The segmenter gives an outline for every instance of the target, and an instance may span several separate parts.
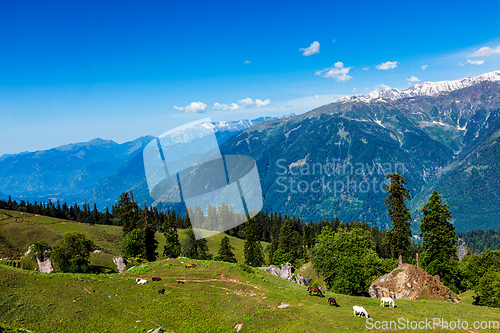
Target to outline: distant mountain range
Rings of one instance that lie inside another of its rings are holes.
[[[132,141],[121,144],[108,140],[96,139],[88,142],[70,144],[48,150],[10,155],[4,155],[0,157],[0,190],[16,199],[35,201],[61,200],[70,203],[74,202],[81,203],[85,202],[96,203],[101,208],[115,204],[121,193],[130,189],[134,190],[135,198],[141,203],[152,203],[147,189],[142,154],[143,149],[155,137],[151,136],[145,136]],[[228,121],[202,124],[207,128],[213,129],[220,144],[232,136],[254,125],[267,120],[277,119],[277,117],[261,117],[253,120]],[[183,142],[180,138],[172,137],[172,141]]]
[[[433,190],[437,190],[451,207],[455,225],[460,230],[500,228],[500,96],[500,70],[475,77],[454,81],[430,82],[415,85],[406,90],[389,89],[364,95],[347,97],[300,115],[276,119],[270,118],[206,124],[207,129],[214,128],[222,154],[238,154],[249,155],[257,161],[264,197],[264,210],[299,216],[307,221],[338,217],[343,221],[362,220],[386,229],[391,223],[386,215],[384,184],[386,174],[390,172],[402,172],[413,199],[409,204],[414,218],[413,229],[417,230],[422,208]],[[121,192],[133,189],[135,198],[141,205],[152,203],[145,180],[142,149],[154,137],[144,137],[121,145],[111,141],[97,140],[86,143],[69,145],[45,151],[0,157],[0,191],[17,199],[44,200],[51,198],[71,202],[96,202],[100,208],[115,204]],[[170,137],[173,142],[183,143],[192,133],[182,137]]]

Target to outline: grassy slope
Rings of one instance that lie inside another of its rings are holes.
[[[14,211],[0,210],[0,237],[4,237],[18,252],[25,252],[30,244],[37,240],[43,240],[53,246],[58,244],[66,232],[78,231],[84,233],[98,245],[102,250],[102,254],[98,255],[92,255],[91,261],[93,264],[105,266],[115,269],[116,267],[112,262],[112,257],[120,256],[121,227],[100,225],[92,225],[59,219],[41,216],[35,216],[32,214],[23,214]],[[244,240],[229,236],[237,261],[243,263],[243,248]],[[220,242],[222,238],[226,234],[217,234],[207,239],[210,252],[214,255],[217,254]],[[158,249],[159,259],[166,259],[163,255],[163,248],[165,244],[165,238],[162,233],[156,233],[156,239],[158,242]],[[186,230],[179,230],[179,238],[182,243],[186,236]],[[262,242],[263,248],[267,247],[268,243]],[[2,252],[1,243],[0,245],[0,253]]]
[[[121,275],[114,274],[93,276],[87,275],[58,274],[46,275],[0,266],[0,322],[9,326],[26,328],[38,332],[134,332],[159,327],[177,332],[233,332],[236,324],[243,323],[242,332],[328,332],[336,329],[365,330],[365,320],[352,315],[352,305],[364,306],[374,320],[396,320],[402,317],[412,320],[440,317],[450,320],[467,320],[471,323],[476,320],[499,320],[500,310],[463,304],[436,302],[397,301],[397,308],[380,308],[378,299],[340,295],[326,293],[327,297],[335,297],[340,307],[329,307],[326,299],[308,295],[305,287],[270,275],[261,271],[250,274],[239,270],[236,265],[183,259],[172,259],[148,264]],[[140,286],[133,281],[137,277],[150,279],[148,285]],[[181,262],[198,264],[194,269],[186,269]],[[289,302],[290,308],[277,309],[279,302]],[[151,275],[163,278],[161,282],[150,282]],[[160,287],[166,290],[164,295],[158,294]],[[187,280],[184,284],[176,283],[178,279]]]
[[[232,264],[179,259],[151,263],[147,268],[138,268],[122,275],[84,275],[58,274],[44,275],[0,265],[0,323],[12,327],[21,327],[40,332],[134,332],[160,327],[177,332],[233,332],[235,324],[244,323],[241,332],[328,332],[335,328],[359,331],[365,329],[365,320],[352,316],[352,305],[364,306],[375,320],[396,320],[402,317],[412,320],[440,317],[450,320],[469,320],[470,324],[475,320],[500,320],[500,309],[477,307],[468,302],[471,297],[465,295],[463,304],[432,302],[397,301],[398,308],[379,308],[379,300],[326,293],[327,297],[335,297],[341,306],[337,308],[328,306],[326,299],[308,296],[304,287],[260,271],[253,274],[245,273]],[[42,217],[37,217],[6,211],[14,218],[7,218],[0,213],[0,233],[11,242],[18,241],[22,251],[35,239],[42,239],[56,245],[64,232],[78,230],[84,232],[108,253],[96,256],[92,259],[96,264],[109,263],[111,257],[119,254],[119,246],[113,242],[120,233],[120,228],[111,226],[95,226]],[[135,277],[160,276],[162,281],[139,286],[134,283]],[[231,238],[238,260],[242,262],[243,240]],[[211,252],[216,253],[222,234],[207,239]],[[181,262],[195,262],[199,265],[193,269],[185,269]],[[291,307],[278,310],[277,305],[282,301],[289,302]],[[160,255],[164,239],[162,234],[157,234]],[[165,296],[156,292],[161,288],[166,289]],[[178,279],[188,280],[183,284],[177,284]],[[186,236],[182,230],[180,236],[181,240]],[[14,222],[16,218],[26,222]]]

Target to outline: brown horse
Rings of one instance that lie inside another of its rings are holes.
[[[319,288],[309,286],[307,290],[312,297],[312,293],[316,293],[316,295],[322,298],[324,297],[324,296]]]
[[[329,305],[333,305],[337,307],[339,307],[339,306],[334,298],[330,298],[328,299]]]
[[[196,264],[188,264],[184,267],[188,268],[192,268],[196,267]]]

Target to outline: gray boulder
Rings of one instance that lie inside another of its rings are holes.
[[[118,258],[113,258],[113,262],[117,265],[117,270],[118,268],[119,273],[123,273],[124,270],[126,265],[126,260],[122,257],[116,257]]]
[[[42,273],[54,273],[55,271],[51,263],[50,258],[46,257],[45,256],[43,261],[40,261],[37,257],[37,262],[39,267],[39,271]]]
[[[281,265],[281,269],[274,265],[272,265],[268,267],[259,267],[259,269],[261,269],[267,272],[284,279],[291,280],[293,275],[294,270],[293,266],[289,263],[286,263]]]
[[[299,274],[301,273],[298,273],[295,278],[296,282],[300,284],[300,285],[307,286],[311,283],[312,279],[313,278],[308,277],[304,277]]]

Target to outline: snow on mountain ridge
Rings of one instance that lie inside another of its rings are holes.
[[[450,81],[425,82],[420,84],[416,84],[408,89],[404,90],[389,88],[382,91],[373,91],[364,95],[345,96],[339,99],[338,102],[350,102],[354,101],[369,102],[377,100],[383,101],[385,99],[395,100],[409,97],[424,96],[435,96],[439,94],[456,90],[475,85],[484,81],[492,81],[490,82],[500,81],[500,70],[473,77],[466,78],[458,80]]]

